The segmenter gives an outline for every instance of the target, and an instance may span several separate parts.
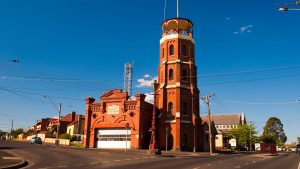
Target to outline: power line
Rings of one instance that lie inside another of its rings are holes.
[[[224,99],[220,99],[226,102],[228,102],[240,104],[244,104],[257,105],[279,105],[294,104],[298,104],[296,103],[300,104],[299,103],[298,101],[284,102],[248,102],[240,101],[232,100]]]

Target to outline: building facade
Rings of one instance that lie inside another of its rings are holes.
[[[103,94],[100,98],[100,102],[95,102],[95,99],[90,97],[86,98],[86,110],[85,129],[84,131],[86,138],[84,142],[84,146],[88,148],[131,148],[135,149],[140,148],[148,148],[149,144],[150,136],[149,130],[151,126],[151,118],[153,107],[153,105],[145,101],[145,94],[137,94],[135,100],[130,100],[127,92],[122,92],[122,90],[110,90]]]
[[[246,124],[246,120],[245,115],[244,113],[240,114],[217,114],[211,115],[211,119],[213,122],[217,130],[217,134],[215,140],[215,145],[217,149],[222,149],[232,147],[236,147],[237,145],[236,139],[232,138],[231,140],[228,136],[228,135],[231,129],[236,128],[240,125],[242,125]],[[205,116],[200,117],[203,119],[207,119],[209,117]]]
[[[166,19],[162,24],[162,37],[160,40],[160,64],[158,67],[158,78],[159,86],[155,92],[157,97],[155,105],[160,110],[159,121],[159,127],[160,145],[165,148],[166,146],[170,149],[175,150],[186,150],[201,149],[201,134],[200,129],[201,129],[199,113],[199,91],[197,87],[197,69],[195,63],[193,31],[193,24],[190,20],[181,18]]]
[[[100,102],[95,102],[95,99],[90,97],[86,98],[86,115],[84,135],[85,134],[84,146],[88,148],[149,148],[150,138],[150,130],[152,121],[153,107],[155,107],[156,115],[157,140],[158,149],[166,149],[178,151],[207,151],[208,147],[207,132],[207,122],[202,121],[199,114],[199,91],[197,87],[197,68],[195,64],[195,58],[193,32],[193,24],[190,20],[181,18],[174,18],[163,21],[162,26],[162,36],[160,40],[160,60],[158,68],[158,86],[154,92],[156,97],[154,105],[145,101],[145,94],[137,94],[135,100],[130,100],[127,92],[122,92],[122,90],[109,90],[100,97]]]

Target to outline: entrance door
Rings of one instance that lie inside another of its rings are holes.
[[[125,149],[127,145],[127,149],[130,149],[130,144],[131,130],[129,129],[98,129],[97,135],[98,134],[97,148],[110,148]],[[126,139],[127,137],[127,141]]]

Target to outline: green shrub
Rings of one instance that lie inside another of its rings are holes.
[[[59,135],[59,139],[66,139],[70,140],[71,139],[71,135],[66,133],[64,134]]]

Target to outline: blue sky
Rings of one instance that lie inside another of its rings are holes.
[[[139,1],[135,0],[126,1],[118,0],[103,1],[93,0],[85,1],[81,0],[67,0],[63,1],[49,0],[42,1],[36,0],[24,1],[20,0],[0,1],[0,114],[0,129],[8,130],[10,125],[9,119],[14,119],[16,127],[28,127],[41,117],[51,117],[56,115],[56,111],[50,101],[43,95],[50,96],[55,103],[62,102],[63,106],[63,114],[67,114],[74,110],[84,115],[84,97],[93,96],[98,100],[101,93],[108,89],[123,88],[123,65],[127,62],[134,62],[134,79],[133,92],[150,92],[151,88],[146,86],[141,87],[137,80],[142,78],[146,82],[156,76],[159,56],[159,40],[161,36],[161,30],[160,25],[164,18],[163,14],[164,0]],[[212,113],[219,114],[245,112],[247,119],[255,122],[257,128],[260,132],[266,120],[271,116],[275,116],[281,119],[289,141],[293,141],[300,135],[299,126],[300,116],[299,112],[300,106],[296,101],[300,97],[299,92],[300,73],[299,44],[300,33],[299,12],[295,11],[280,13],[274,3],[279,3],[284,1],[261,1],[257,0],[249,1],[222,0],[212,1],[180,0],[180,16],[191,19],[194,24],[194,38],[196,42],[196,63],[198,67],[198,86],[201,91],[201,95],[208,93],[215,93],[217,97],[212,100]],[[167,0],[166,17],[168,18],[176,16],[176,0]],[[20,63],[8,62],[12,59],[19,59]],[[206,108],[202,106],[201,113],[206,115]],[[227,75],[219,75],[223,73],[232,73]],[[147,73],[151,77],[144,77]],[[206,76],[216,74],[216,76]]]

